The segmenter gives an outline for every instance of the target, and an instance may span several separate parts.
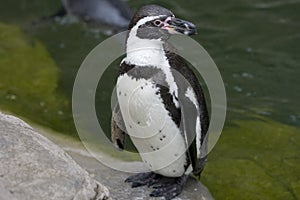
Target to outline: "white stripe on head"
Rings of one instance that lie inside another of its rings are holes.
[[[161,41],[160,39],[142,39],[137,36],[137,32],[140,26],[146,23],[155,19],[157,19],[163,16],[164,15],[160,15],[158,16],[148,16],[141,19],[133,26],[129,33],[129,35],[127,41],[127,53],[131,51],[131,49],[135,50],[140,48],[151,47],[154,45],[149,43],[147,46],[147,42],[145,46],[138,45],[142,42],[139,40],[142,40],[144,44],[146,41],[151,41],[151,43],[158,41],[160,45]]]
[[[161,59],[162,59],[163,43],[160,39],[143,39],[138,37],[137,34],[138,27],[148,22],[161,17],[163,16],[149,16],[141,19],[136,23],[130,31],[127,39],[126,48],[127,57],[125,58],[125,62],[129,64],[132,64],[140,66],[150,66],[148,65],[156,66],[160,64],[161,64],[160,58]]]

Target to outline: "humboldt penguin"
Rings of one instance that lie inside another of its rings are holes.
[[[181,193],[189,175],[193,174],[199,178],[207,159],[206,153],[207,145],[207,132],[209,124],[209,118],[204,95],[202,89],[196,76],[182,57],[177,54],[175,48],[167,41],[172,34],[193,35],[197,33],[195,24],[176,18],[172,12],[167,9],[157,5],[147,5],[140,8],[133,17],[129,25],[129,31],[126,42],[126,56],[121,62],[116,86],[118,103],[113,111],[112,124],[112,141],[118,148],[123,149],[125,136],[129,136],[144,162],[149,167],[149,172],[132,175],[124,181],[131,183],[132,187],[147,186],[153,186],[153,190],[150,194],[151,197],[164,197],[168,200],[177,196]]]
[[[108,25],[109,26],[118,29],[126,29],[129,23],[132,16],[132,11],[128,5],[124,1],[120,0],[61,0],[62,6],[56,13],[48,17],[44,17],[44,19],[52,19],[56,17],[62,17],[68,14],[76,17],[81,20],[94,24]]]

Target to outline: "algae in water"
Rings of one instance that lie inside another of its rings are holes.
[[[300,199],[300,189],[299,184],[300,164],[300,141],[299,128],[294,127],[257,116],[255,120],[234,121],[236,126],[232,126],[225,129],[221,137],[213,151],[209,154],[207,166],[205,167],[202,179],[201,179],[210,190],[213,196],[217,199],[229,200],[234,199],[257,200],[262,199],[266,200],[283,199]]]
[[[63,132],[69,133],[74,131],[69,100],[61,93],[57,89],[57,85],[59,78],[60,72],[55,63],[47,51],[43,44],[36,40],[31,43],[17,26],[0,23],[0,105],[0,109],[7,110],[21,116]]]

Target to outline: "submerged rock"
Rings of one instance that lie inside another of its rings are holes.
[[[74,199],[78,200],[85,199],[110,200],[109,193],[107,188],[94,179],[83,169],[67,154],[63,150],[53,143],[33,130],[30,126],[25,123],[18,118],[0,113],[0,200],[14,199],[33,200],[38,199],[57,200]]]

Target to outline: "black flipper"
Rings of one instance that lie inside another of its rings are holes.
[[[187,96],[187,91],[190,89],[191,93],[195,93],[192,88],[190,83],[186,80],[184,76],[177,71],[173,70],[172,72],[173,74],[178,87],[178,98],[180,107],[181,115],[181,121],[180,128],[184,138],[185,138],[186,144],[188,148],[188,162],[186,167],[188,167],[188,165],[192,164],[193,168],[194,169],[197,164],[196,165],[197,160],[196,137],[196,126],[197,118],[200,114],[198,109],[194,102]]]
[[[175,80],[176,82],[178,81],[179,92],[178,97],[182,107],[181,112],[182,113],[181,122],[184,127],[180,127],[184,129],[187,136],[187,140],[189,145],[189,156],[192,163],[193,168],[193,172],[196,176],[200,177],[202,171],[206,162],[207,158],[207,142],[208,140],[207,133],[209,125],[209,117],[203,92],[198,80],[194,72],[190,69],[185,60],[176,53],[176,49],[170,44],[166,43],[164,47],[166,52],[166,55],[170,64],[174,77],[180,80]],[[200,145],[201,143],[200,155],[198,159],[197,154],[195,135],[196,133],[195,127],[196,121],[195,122],[197,116],[200,116],[201,134]],[[198,104],[199,110],[197,114],[195,110],[191,101],[185,95],[187,87],[191,87],[195,95]]]

